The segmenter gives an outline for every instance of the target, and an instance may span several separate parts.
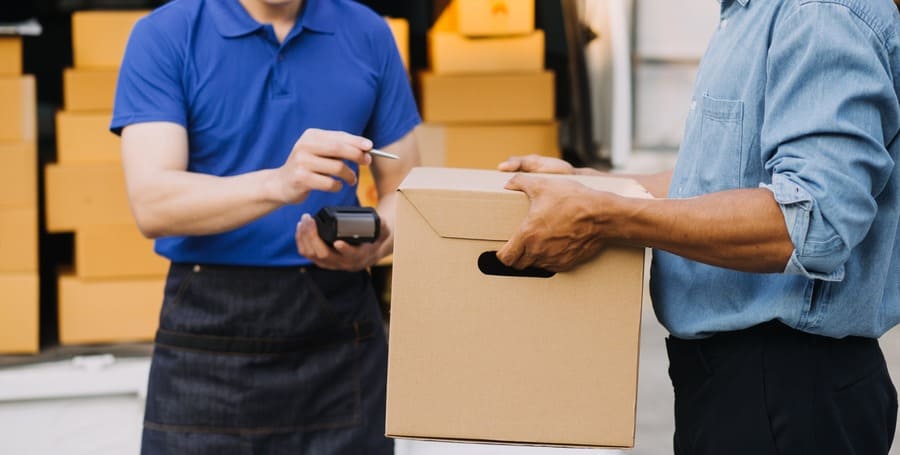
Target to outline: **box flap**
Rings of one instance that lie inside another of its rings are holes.
[[[495,171],[464,169],[420,167],[413,169],[399,187],[399,191],[421,215],[436,233],[443,237],[500,241],[507,241],[526,215],[530,205],[525,193],[504,189],[506,182],[515,174]],[[650,198],[649,193],[634,180],[612,177],[535,174],[543,177],[575,180],[592,189],[611,192],[627,197]]]

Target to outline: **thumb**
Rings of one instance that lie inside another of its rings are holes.
[[[505,189],[524,192],[531,200],[539,193],[539,187],[538,185],[542,179],[535,177],[522,174],[515,174],[505,185]]]

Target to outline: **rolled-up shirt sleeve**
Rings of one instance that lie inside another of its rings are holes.
[[[893,138],[886,137],[895,121],[897,100],[890,74],[889,56],[882,37],[845,7],[834,3],[812,1],[806,3],[776,26],[769,55],[767,88],[765,95],[765,119],[760,138],[762,158],[772,183],[760,185],[772,191],[781,208],[794,250],[784,272],[829,281],[841,281],[844,276],[844,265],[855,247],[865,238],[877,213],[876,199],[886,186],[894,165],[886,146]]]

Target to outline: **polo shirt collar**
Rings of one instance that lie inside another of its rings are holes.
[[[304,0],[304,4],[299,23],[303,28],[322,33],[334,33],[336,27],[337,15],[334,9],[334,0]]]
[[[226,38],[232,38],[247,35],[255,32],[264,26],[251,17],[238,0],[207,0],[213,20],[219,33]],[[297,24],[303,28],[322,33],[333,33],[335,29],[335,15],[333,9],[332,0],[305,0]]]

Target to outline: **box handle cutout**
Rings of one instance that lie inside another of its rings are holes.
[[[555,273],[538,267],[530,267],[520,270],[505,265],[497,258],[496,251],[488,251],[481,254],[478,259],[478,267],[481,272],[486,275],[521,277],[549,278],[555,275]]]

